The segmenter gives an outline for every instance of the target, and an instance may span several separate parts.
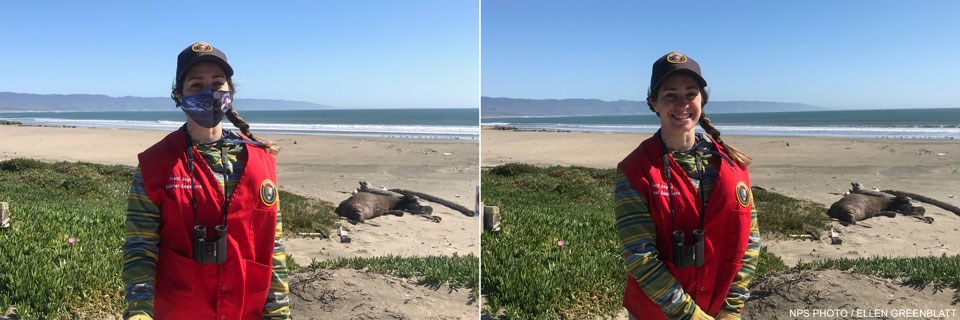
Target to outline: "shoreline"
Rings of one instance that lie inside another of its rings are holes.
[[[781,131],[772,130],[764,131],[766,126],[734,126],[735,130],[724,130],[726,136],[759,137],[810,138],[872,139],[919,140],[932,140],[955,141],[960,139],[960,125],[954,126],[888,127],[813,127],[805,126],[789,127],[781,126]],[[530,125],[513,123],[481,124],[481,132],[490,130],[497,131],[530,132],[566,132],[610,134],[651,135],[659,129],[659,125],[644,125],[640,127],[629,128],[621,126],[617,130],[618,125],[609,125],[612,129],[603,130],[589,127],[602,127],[608,125],[576,124],[558,124]],[[912,130],[918,133],[906,133],[898,134],[894,132],[873,135],[865,134],[871,132],[886,132],[891,130]],[[938,129],[955,129],[956,132],[938,135]],[[831,131],[848,133],[818,133]],[[705,133],[702,128],[697,127],[698,132]],[[787,133],[792,131],[797,133],[792,135]]]
[[[251,129],[256,133],[261,133],[266,135],[297,136],[347,137],[371,139],[397,139],[430,140],[475,141],[479,141],[479,134],[441,133],[432,133],[428,132],[422,133],[364,131],[357,130],[353,131],[344,130],[317,131],[292,129],[288,130],[266,129],[257,129],[258,124],[253,123]],[[137,130],[169,132],[178,129],[179,125],[172,126],[163,124],[152,127],[133,125],[113,124],[100,126],[67,122],[63,124],[52,124],[43,122],[35,123],[25,123],[14,120],[0,120],[0,126],[38,127],[45,128],[78,128],[124,130]],[[240,131],[230,124],[224,125],[228,130]],[[444,126],[418,126],[422,127],[441,128]],[[390,127],[390,125],[384,125],[383,127]]]

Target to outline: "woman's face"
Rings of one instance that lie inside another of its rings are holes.
[[[214,91],[231,91],[224,72],[220,66],[213,62],[203,61],[195,64],[189,69],[184,78],[184,83],[180,97],[193,95],[211,90]]]
[[[657,99],[653,103],[654,109],[659,115],[662,129],[666,131],[674,131],[679,132],[688,131],[692,131],[702,115],[702,98],[699,86],[697,82],[691,75],[684,73],[675,73],[663,81],[657,93]]]

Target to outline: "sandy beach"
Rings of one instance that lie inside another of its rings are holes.
[[[477,141],[380,139],[300,135],[262,135],[280,144],[282,150],[277,159],[278,183],[283,190],[337,204],[348,197],[362,179],[379,186],[413,190],[435,195],[470,208],[474,208],[476,187],[478,183]],[[434,214],[443,218],[438,224],[416,216],[385,216],[374,219],[365,224],[352,225],[343,220],[342,224],[348,228],[352,243],[345,244],[329,239],[287,239],[287,253],[303,266],[313,259],[323,260],[341,257],[365,257],[391,254],[409,256],[468,254],[479,256],[478,240],[479,220],[434,203]],[[67,128],[12,126],[0,126],[0,160],[21,157],[49,161],[81,161],[132,166],[137,166],[137,154],[165,136],[167,131],[90,128]],[[453,295],[442,289],[421,293],[410,309],[396,309],[397,314],[421,315],[424,308],[431,306],[430,300],[446,300],[461,308],[433,308],[436,317],[456,318],[463,314],[476,314],[476,304],[466,304],[462,291]],[[364,276],[367,281],[376,275]],[[387,283],[397,280],[383,278]]]
[[[860,182],[869,187],[900,190],[924,195],[956,206],[960,205],[960,142],[940,140],[914,140],[724,136],[726,141],[753,157],[750,171],[752,184],[793,197],[811,200],[828,207],[850,188],[850,182]],[[747,302],[748,319],[792,319],[788,311],[797,309],[844,310],[873,308],[886,311],[891,308],[934,309],[951,308],[953,290],[940,291],[929,287],[918,289],[900,285],[894,280],[835,271],[806,271],[801,274],[789,273],[770,276],[750,286],[757,293]],[[931,225],[899,214],[896,218],[876,217],[845,228],[834,220],[834,227],[842,232],[843,245],[831,245],[828,240],[763,240],[763,245],[791,266],[800,261],[838,258],[957,255],[960,251],[960,216],[934,206],[923,204],[927,216],[936,219]],[[484,168],[506,163],[519,162],[541,165],[575,165],[600,168],[615,168],[619,161],[650,135],[632,134],[560,132],[525,132],[485,129],[481,133],[481,163]],[[763,234],[763,213],[760,211],[760,227]],[[618,318],[627,319],[623,311]]]

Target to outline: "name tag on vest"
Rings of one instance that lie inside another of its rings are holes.
[[[670,189],[667,184],[654,183],[650,183],[650,187],[652,195],[667,195]],[[674,188],[673,192],[669,194],[674,197],[680,197],[680,192]]]
[[[173,176],[168,178],[168,182],[165,186],[165,189],[189,189],[191,188],[202,189],[202,186],[194,184],[192,178],[186,177]]]

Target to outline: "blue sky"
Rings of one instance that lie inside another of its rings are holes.
[[[127,96],[167,97],[173,81],[177,54],[194,41],[206,41],[225,51],[234,70],[239,98],[255,98],[299,100],[347,108],[477,107],[479,90],[479,3],[475,0],[333,1],[232,1],[226,2],[148,1],[25,1],[0,0],[0,91],[31,93],[81,93]]]
[[[716,101],[751,100],[805,103],[830,108],[847,109],[960,107],[960,1],[948,0],[891,1],[887,0],[833,1],[670,1],[484,0],[482,4],[482,92],[484,96],[523,98],[583,98],[645,100],[652,62],[669,51],[681,51],[698,61],[709,84],[711,99]]]

